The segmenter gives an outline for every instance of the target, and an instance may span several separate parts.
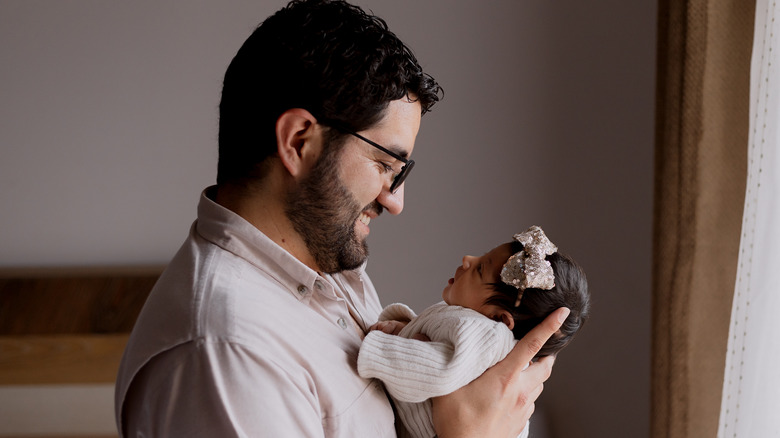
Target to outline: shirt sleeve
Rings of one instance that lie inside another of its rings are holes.
[[[146,436],[233,437],[278,436],[324,437],[320,410],[312,391],[312,385],[305,375],[293,375],[267,358],[260,357],[239,344],[199,340],[184,344],[166,352],[149,362],[135,378],[128,393],[123,414],[123,423],[127,437]]]

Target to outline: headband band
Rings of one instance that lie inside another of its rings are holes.
[[[545,257],[556,252],[557,248],[546,236],[543,230],[537,226],[533,226],[524,232],[512,237],[523,245],[523,250],[511,256],[504,265],[501,272],[501,281],[518,289],[518,296],[514,307],[519,306],[523,291],[528,288],[535,288],[545,290],[550,290],[555,286],[554,272],[550,263]]]

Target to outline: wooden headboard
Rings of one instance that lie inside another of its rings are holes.
[[[152,287],[162,271],[163,267],[133,267],[129,268],[50,268],[0,269],[0,385],[109,383],[114,382],[123,350],[132,327]]]

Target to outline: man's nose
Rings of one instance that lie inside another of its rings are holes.
[[[389,186],[382,189],[377,199],[378,201],[390,214],[397,215],[402,212],[404,205],[404,196],[405,184],[401,184],[394,194],[389,191]]]

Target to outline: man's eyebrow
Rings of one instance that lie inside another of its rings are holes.
[[[409,155],[408,151],[394,145],[390,145],[388,146],[383,146],[387,149],[397,155],[407,160]]]

